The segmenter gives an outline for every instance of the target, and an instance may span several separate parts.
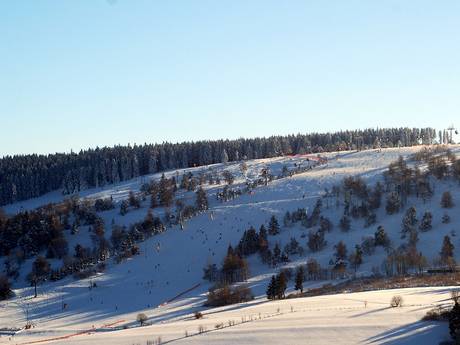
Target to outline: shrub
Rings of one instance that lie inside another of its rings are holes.
[[[239,303],[248,301],[254,299],[250,289],[244,285],[232,287],[228,285],[224,284],[225,285],[219,285],[212,287],[209,291],[207,300],[206,305],[211,306],[221,306]]]
[[[390,305],[393,308],[398,307],[402,307],[403,301],[402,297],[398,295],[394,296],[393,296],[391,300]]]
[[[148,319],[147,315],[143,313],[139,313],[137,316],[136,320],[140,323],[141,326],[143,326],[147,320]]]
[[[196,319],[201,319],[203,318],[203,314],[200,312],[198,311],[194,313],[195,320]]]
[[[446,310],[444,310],[440,308],[430,309],[422,318],[422,321],[447,321],[449,317],[450,312]]]

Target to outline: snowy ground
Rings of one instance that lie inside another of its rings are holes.
[[[35,329],[27,333],[20,333],[10,340],[3,338],[5,343],[14,344],[25,344],[31,341],[41,341],[45,343],[56,337],[74,335],[66,339],[58,339],[53,343],[72,344],[114,344],[118,345],[147,344],[148,340],[157,341],[160,337],[163,343],[193,344],[308,344],[322,345],[331,344],[403,344],[410,345],[435,344],[448,338],[447,324],[438,322],[421,322],[421,317],[429,310],[436,306],[450,304],[449,295],[451,288],[411,288],[325,296],[268,302],[262,299],[258,299],[250,303],[214,309],[204,312],[204,319],[197,320],[188,312],[182,313],[189,303],[193,303],[193,298],[185,299],[181,302],[151,311],[150,315],[153,325],[128,329],[112,330],[109,326],[76,335],[79,331],[92,329],[92,324],[84,321],[87,315],[73,315],[48,321],[46,329]],[[96,328],[122,319],[132,319],[134,315],[122,314],[114,318],[94,323]],[[389,308],[389,302],[394,295],[403,296],[404,304],[399,308]],[[199,334],[199,328],[206,330],[203,334]],[[217,330],[221,323],[225,327]],[[230,321],[235,325],[228,327]]]
[[[245,195],[224,204],[216,200],[215,195],[223,186],[207,186],[211,210],[190,220],[182,232],[177,226],[140,244],[141,255],[118,265],[110,263],[105,273],[91,279],[99,287],[89,290],[90,279],[75,281],[70,277],[61,281],[40,286],[38,299],[31,298],[33,291],[24,281],[24,276],[30,269],[31,262],[25,262],[22,276],[15,284],[16,298],[0,304],[0,327],[23,327],[26,309],[35,326],[32,330],[19,333],[11,341],[3,335],[0,343],[25,343],[30,341],[64,336],[96,327],[104,330],[88,336],[79,336],[55,342],[70,344],[141,344],[160,336],[165,341],[184,336],[185,331],[196,334],[199,324],[213,330],[216,324],[232,319],[241,324],[241,317],[260,316],[264,319],[180,340],[176,342],[199,344],[203,343],[216,344],[242,343],[295,344],[353,344],[366,343],[391,344],[437,344],[429,339],[441,339],[439,334],[448,334],[444,325],[417,322],[432,304],[440,303],[448,298],[448,291],[441,289],[411,289],[399,292],[385,291],[311,298],[267,303],[263,297],[272,269],[262,264],[257,256],[249,257],[251,276],[249,283],[256,297],[255,301],[248,306],[233,306],[219,310],[207,310],[202,306],[209,284],[201,279],[203,267],[209,262],[220,264],[229,244],[236,245],[246,229],[251,225],[257,228],[275,214],[281,222],[284,213],[302,207],[311,208],[324,190],[340,182],[345,176],[358,175],[373,183],[381,177],[381,173],[400,155],[407,157],[421,148],[415,147],[353,152],[327,153],[328,163],[296,176],[277,180],[266,186],[258,187],[253,195]],[[365,229],[361,221],[352,223],[352,231],[343,234],[337,227],[340,211],[332,206],[323,213],[334,221],[335,229],[327,236],[328,246],[321,252],[293,258],[290,267],[305,262],[310,257],[314,257],[323,265],[327,266],[337,242],[343,239],[350,251],[366,235],[372,235],[379,224],[383,224],[393,241],[398,242],[402,213],[388,218],[381,209],[377,215],[378,221],[375,226]],[[459,191],[458,185],[445,182],[438,185],[432,201],[423,205],[413,200],[419,213],[429,209],[433,211],[433,230],[420,234],[419,249],[431,259],[439,253],[443,236],[451,233],[460,222],[460,199],[455,208],[449,211],[452,221],[449,225],[442,224],[439,209],[440,196],[444,190]],[[194,172],[229,169],[237,176],[235,185],[242,185],[246,179],[254,179],[263,167],[268,165],[272,173],[279,174],[283,165],[312,164],[302,156],[247,161],[248,169],[245,177],[240,173],[238,164],[220,165],[188,169]],[[157,174],[98,189],[83,191],[80,196],[94,198],[111,195],[117,201],[127,197],[130,190],[139,190],[141,184],[152,178],[160,178]],[[129,224],[144,218],[148,208],[147,200],[140,209],[121,217],[117,209],[101,213],[106,223]],[[293,236],[305,247],[307,230],[299,225],[281,231],[281,235],[269,237],[271,248],[277,242],[283,247]],[[61,200],[63,196],[56,192],[39,198],[7,206],[5,210],[10,213]],[[135,319],[138,312],[145,312],[153,326],[116,331],[105,325],[117,322],[113,327],[136,325]],[[366,257],[359,273],[364,275],[380,264],[386,254],[381,250],[371,257]],[[70,249],[78,243],[89,245],[88,232],[83,229],[75,236],[68,235]],[[396,310],[387,308],[391,296],[396,293],[404,295],[407,306]],[[167,306],[158,306],[191,287],[196,287]],[[191,315],[197,309],[207,314],[202,321],[192,320]],[[180,197],[193,203],[194,193],[182,193]],[[283,314],[269,318],[263,317],[276,313],[278,306]],[[184,170],[167,172],[167,176],[182,174]],[[458,238],[453,238],[455,247],[460,248]],[[459,155],[460,146],[452,149]],[[154,213],[161,214],[162,209],[155,209]],[[363,300],[369,300],[365,310]],[[292,304],[295,312],[289,313]],[[312,286],[322,284],[316,281]]]

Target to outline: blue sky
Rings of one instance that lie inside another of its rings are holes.
[[[37,152],[43,153],[117,144],[263,136],[292,133],[389,126],[432,126],[441,130],[460,117],[460,1],[368,1],[278,1],[236,1],[70,0],[5,0],[0,3],[0,113],[2,128],[0,139],[0,155]]]

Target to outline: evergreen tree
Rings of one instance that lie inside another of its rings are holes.
[[[444,208],[452,208],[454,205],[451,193],[448,191],[447,191],[442,194],[441,202],[441,206]]]
[[[451,242],[450,237],[446,235],[443,240],[443,243],[440,254],[441,262],[445,265],[450,265],[451,263],[454,259],[454,246]]]
[[[278,299],[283,299],[285,296],[285,292],[287,288],[287,279],[284,272],[282,271],[277,275],[276,280],[276,295]]]
[[[315,252],[322,250],[327,244],[327,242],[324,237],[324,232],[320,231],[310,231],[308,235],[308,239],[307,246],[309,247],[310,251]]]
[[[12,296],[11,284],[10,283],[7,277],[3,275],[0,275],[0,301],[8,298]]]
[[[457,300],[455,300],[454,305],[452,309],[449,313],[449,332],[451,336],[455,343],[455,344],[459,344],[460,342],[460,305],[459,305]]]
[[[401,205],[401,201],[399,196],[396,192],[392,192],[388,197],[387,199],[386,206],[386,210],[387,214],[391,215],[396,213],[399,212]]]
[[[277,285],[277,281],[275,276],[274,274],[271,278],[271,279],[266,291],[267,297],[268,299],[272,300],[276,298]]]
[[[403,216],[402,227],[402,236],[404,237],[406,234],[411,232],[415,230],[416,225],[418,221],[417,219],[416,210],[414,206],[413,206],[408,209],[407,210],[404,217]]]
[[[273,215],[272,215],[269,222],[268,233],[271,235],[275,235],[279,234],[280,227],[279,226],[277,218]]]
[[[303,266],[299,266],[296,271],[295,280],[295,290],[300,290],[301,293],[303,293],[303,285],[304,277],[305,275]]]
[[[341,261],[343,261],[347,259],[347,249],[345,244],[343,241],[339,241],[339,243],[338,244],[334,246],[335,250],[335,254],[334,255],[336,259],[336,262]]]
[[[419,228],[423,231],[427,231],[431,229],[432,227],[432,216],[431,212],[426,211],[423,215]]]
[[[357,245],[356,244],[354,253],[351,254],[349,260],[352,266],[355,270],[355,271],[359,268],[363,261],[362,255],[363,257],[363,252],[361,248],[361,246]]]
[[[205,190],[200,186],[197,191],[196,194],[196,206],[199,211],[204,211],[208,209],[208,201]]]
[[[390,242],[390,241],[385,231],[383,226],[380,225],[374,235],[375,245],[377,246],[381,246],[385,247],[389,246]]]

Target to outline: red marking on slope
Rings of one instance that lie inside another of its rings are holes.
[[[21,345],[25,345],[41,343],[54,341],[67,339],[81,335],[94,333],[95,332],[104,328],[110,328],[115,325],[126,321],[124,320],[120,320],[107,324],[105,324],[98,328],[93,328],[86,330],[74,333],[69,334],[64,336],[57,337],[44,339],[33,341],[18,344]]]

